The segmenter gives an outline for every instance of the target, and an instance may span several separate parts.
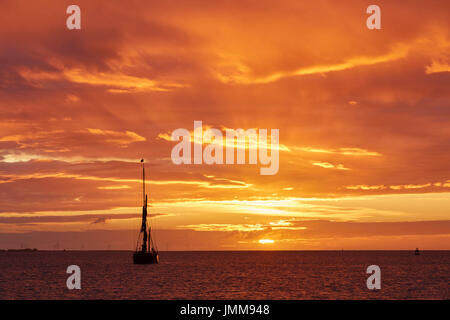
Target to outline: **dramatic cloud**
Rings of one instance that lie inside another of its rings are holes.
[[[46,1],[6,0],[1,3],[0,41],[0,248],[34,240],[51,249],[59,234],[75,248],[80,248],[80,233],[93,241],[105,237],[118,248],[132,248],[124,235],[138,231],[142,197],[140,158],[145,158],[150,206],[162,243],[177,249],[199,249],[318,248],[345,246],[356,248],[400,248],[415,247],[419,238],[431,248],[448,248],[448,226],[450,207],[450,141],[449,2],[442,0],[401,2],[381,0],[377,3],[382,11],[382,30],[366,29],[366,2],[351,0],[339,4],[329,0],[305,1],[250,1],[214,2],[203,0],[177,2],[132,0],[126,2],[78,0],[82,13],[82,30],[68,31],[65,24],[67,1]],[[172,147],[171,132],[184,127],[193,136],[193,121],[202,120],[204,129],[279,129],[279,172],[273,176],[261,176],[256,165],[174,165],[170,158]]]

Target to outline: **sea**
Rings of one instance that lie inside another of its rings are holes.
[[[124,251],[36,251],[32,252],[0,252],[0,299],[97,299],[170,300],[227,299],[339,299],[449,299],[450,251],[424,251],[418,256],[412,251],[260,251],[160,252],[160,263],[156,265],[133,265],[132,252]],[[81,289],[68,290],[66,282],[69,276],[66,269],[71,265],[79,265]],[[369,290],[366,283],[368,277],[367,268],[372,265],[379,265],[381,289]]]

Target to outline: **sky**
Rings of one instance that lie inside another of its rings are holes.
[[[295,250],[450,249],[450,3],[446,1],[309,1],[193,1],[44,1],[7,0],[0,2],[0,214],[0,248],[36,247],[40,249],[101,249],[134,250],[141,217],[141,158],[145,158],[151,219],[155,240],[161,250]],[[207,128],[279,129],[279,171],[273,175],[260,175],[260,165],[174,165],[170,153],[177,142],[170,140],[171,132],[182,127],[192,132],[197,119]],[[81,7],[81,30],[66,29],[66,8],[73,3]],[[375,2],[381,9],[381,30],[368,30],[366,8]]]

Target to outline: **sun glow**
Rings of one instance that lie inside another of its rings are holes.
[[[273,244],[274,242],[274,240],[270,239],[260,239],[259,242],[261,244]]]

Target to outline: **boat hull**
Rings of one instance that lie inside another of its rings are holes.
[[[159,255],[158,253],[148,252],[135,252],[133,255],[133,263],[136,264],[157,264],[159,261]]]

